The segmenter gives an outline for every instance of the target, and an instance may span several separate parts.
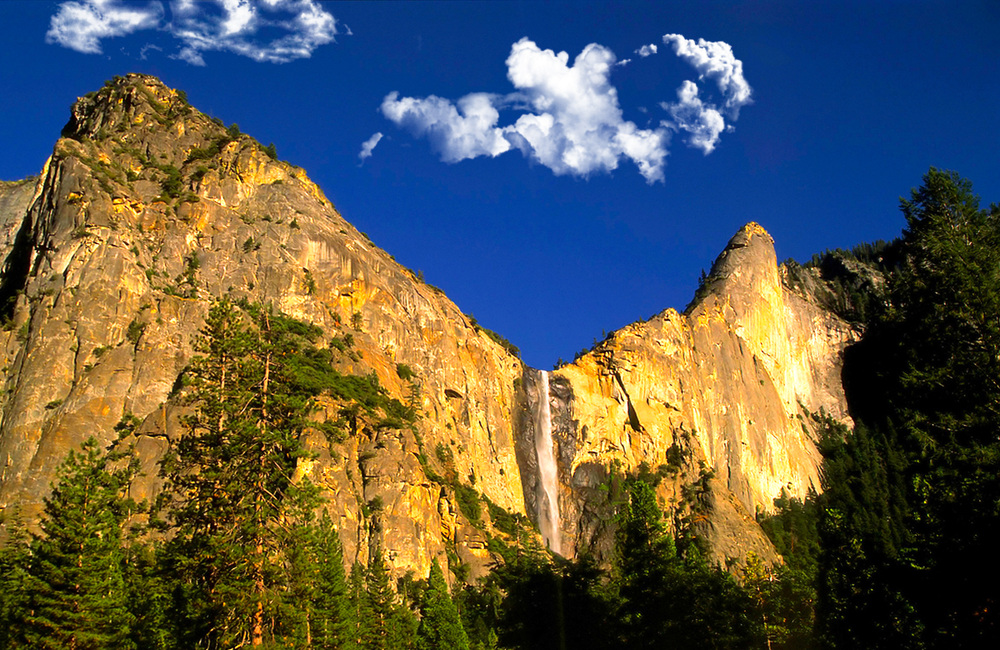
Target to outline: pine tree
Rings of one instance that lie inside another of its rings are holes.
[[[820,497],[822,512],[820,531],[822,549],[818,584],[821,597],[817,612],[819,629],[826,646],[832,648],[898,648],[919,647],[920,623],[900,584],[891,578],[898,570],[900,549],[910,541],[905,522],[907,508],[902,461],[893,441],[860,423],[850,435],[834,430],[824,433],[823,493]]]
[[[0,550],[0,648],[7,649],[24,648],[28,647],[24,635],[24,621],[27,614],[27,589],[31,557],[27,533],[18,513],[4,522],[6,530],[6,539]]]
[[[813,582],[803,571],[783,565],[775,568],[769,568],[757,557],[751,554],[743,571],[743,586],[755,603],[769,650],[808,650],[817,647],[814,631],[816,594]]]
[[[901,208],[907,221],[900,264],[888,279],[888,304],[869,326],[862,342],[845,359],[848,394],[859,426],[842,447],[826,460],[821,530],[824,549],[820,586],[820,622],[828,647],[992,647],[1000,644],[1000,610],[993,577],[1000,569],[995,550],[1000,544],[1000,401],[1000,227],[1000,207],[982,210],[969,182],[954,173],[931,169]]]
[[[326,649],[341,649],[350,647],[354,625],[349,598],[349,589],[343,565],[343,552],[339,536],[325,509],[319,519],[295,530],[295,541],[289,549],[289,560],[292,577],[288,618],[295,618],[297,629],[295,637],[307,647]]]
[[[892,311],[883,325],[896,377],[886,377],[890,410],[887,420],[901,434],[903,450],[908,454],[911,511],[908,523],[914,541],[902,551],[906,568],[900,580],[919,612],[927,629],[926,641],[933,647],[985,647],[1000,644],[1000,600],[992,576],[1000,571],[996,552],[1000,539],[1000,380],[1000,205],[983,211],[970,183],[953,172],[930,169],[922,185],[900,204],[908,225],[905,247],[907,260],[891,284]]]
[[[93,437],[83,444],[81,452],[71,451],[57,472],[57,481],[45,503],[40,534],[32,545],[32,560],[26,587],[28,613],[25,620],[25,636],[31,648],[74,649],[134,648],[130,635],[134,618],[129,609],[125,584],[125,549],[123,545],[123,524],[136,507],[124,494],[137,469],[136,463],[126,463],[124,467],[113,467]]]
[[[427,585],[420,607],[421,617],[417,637],[417,649],[422,650],[468,650],[469,642],[460,620],[457,609],[448,591],[441,569],[436,559],[432,563]]]
[[[292,480],[299,460],[305,453],[299,438],[315,408],[312,400],[338,376],[330,367],[330,354],[311,345],[322,331],[261,306],[244,303],[237,306],[224,299],[213,304],[196,345],[197,356],[187,374],[192,415],[185,419],[188,431],[162,465],[170,493],[169,517],[177,532],[169,551],[175,567],[184,580],[175,615],[186,618],[187,644],[260,645],[275,635],[290,579],[286,552],[294,540],[293,525],[308,521],[319,502],[316,489],[307,481]]]
[[[126,589],[131,611],[134,617],[131,637],[136,647],[142,650],[169,650],[174,648],[176,635],[174,628],[175,622],[170,620],[171,590],[175,583],[176,577],[165,573],[159,561],[160,546],[133,540],[127,547],[127,558]]]
[[[615,637],[617,612],[613,590],[609,588],[608,576],[587,556],[571,561],[523,556],[511,559],[494,572],[500,587],[507,594],[502,603],[497,627],[504,647],[527,648],[571,648],[575,650],[596,650],[619,646]],[[490,647],[491,639],[497,638],[486,630],[478,633],[482,646]]]
[[[372,627],[374,618],[367,592],[365,567],[361,563],[356,561],[352,566],[348,581],[348,601],[350,609],[351,638],[346,647],[360,649],[366,647],[367,640],[371,635],[370,628]]]
[[[396,593],[391,584],[388,567],[381,551],[377,551],[370,556],[366,579],[366,606],[361,610],[366,619],[361,622],[361,647],[367,650],[401,650],[412,647],[417,628],[417,622],[412,613],[398,602]]]
[[[644,481],[633,481],[628,485],[629,498],[620,515],[616,543],[616,570],[620,596],[620,620],[624,639],[637,647],[651,647],[661,635],[653,630],[653,625],[670,623],[657,610],[664,599],[666,586],[677,558],[674,540],[665,527],[652,487]]]
[[[709,567],[692,544],[683,557],[678,555],[675,541],[666,529],[652,487],[643,480],[634,480],[629,487],[629,500],[620,517],[616,549],[616,570],[620,596],[621,644],[631,648],[754,648],[763,644],[764,636],[760,620],[753,615],[754,606],[749,594],[736,583],[733,577],[718,567]]]

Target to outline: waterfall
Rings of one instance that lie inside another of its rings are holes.
[[[557,482],[557,467],[551,430],[551,413],[549,399],[549,376],[547,371],[539,371],[539,379],[537,387],[537,397],[535,407],[535,444],[539,474],[538,507],[539,525],[541,533],[550,550],[561,555],[560,523]]]

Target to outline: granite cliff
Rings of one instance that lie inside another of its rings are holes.
[[[323,487],[329,510],[338,517],[347,559],[364,561],[375,544],[384,547],[394,569],[426,575],[432,558],[446,558],[455,575],[481,574],[504,546],[541,541],[525,522],[537,522],[543,508],[535,444],[540,400],[548,401],[555,455],[562,552],[570,557],[586,549],[605,557],[613,541],[613,517],[622,476],[641,471],[657,476],[660,501],[676,523],[686,522],[708,540],[716,559],[742,558],[750,551],[774,560],[774,552],[753,519],[783,488],[798,496],[818,486],[818,462],[810,415],[821,410],[839,419],[848,418],[839,375],[843,350],[858,334],[805,291],[786,284],[769,236],[755,223],[741,229],[726,248],[686,313],[671,310],[613,333],[586,355],[550,374],[548,395],[539,395],[539,371],[525,367],[502,338],[478,326],[439,290],[424,283],[347,222],[301,169],[277,159],[252,138],[198,112],[178,93],[150,76],[127,75],[80,99],[38,179],[0,185],[0,307],[3,392],[0,396],[0,511],[36,518],[59,460],[89,435],[107,444],[116,437],[115,425],[130,413],[141,421],[133,439],[146,471],[132,490],[146,498],[158,491],[157,461],[183,430],[176,387],[211,301],[224,295],[272,304],[293,317],[318,325],[342,347],[338,370],[375,377],[389,395],[417,407],[415,424],[396,428],[362,419],[346,439],[335,443],[307,434],[314,456],[300,467]]]
[[[587,354],[551,374],[555,437],[559,451],[564,520],[563,535],[571,547],[606,549],[604,492],[596,490],[607,478],[607,467],[635,473],[643,466],[661,475],[660,497],[678,515],[690,517],[694,530],[709,541],[717,560],[744,556],[748,550],[770,558],[769,545],[752,523],[755,513],[773,509],[772,500],[783,490],[801,498],[811,489],[819,491],[819,456],[813,431],[815,416],[821,413],[842,421],[849,420],[841,382],[842,352],[859,334],[844,320],[783,284],[770,235],[753,222],[736,233],[714,265],[695,302],[682,315],[672,309],[614,332]]]

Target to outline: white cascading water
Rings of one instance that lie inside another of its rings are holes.
[[[539,371],[539,378],[537,390],[538,395],[535,406],[535,442],[542,498],[538,499],[539,525],[541,533],[549,549],[555,553],[561,554],[560,523],[557,483],[557,467],[551,430],[551,412],[549,400],[549,376],[547,371]]]

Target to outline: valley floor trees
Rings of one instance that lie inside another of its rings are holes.
[[[374,377],[344,376],[334,369],[333,349],[315,346],[322,330],[260,305],[220,300],[213,304],[196,345],[197,356],[186,371],[179,399],[192,408],[184,421],[187,431],[163,459],[161,473],[167,484],[156,512],[166,513],[166,520],[151,523],[168,531],[167,542],[125,538],[124,525],[139,507],[125,497],[138,466],[126,451],[105,454],[93,439],[67,457],[46,507],[41,534],[30,541],[15,534],[0,551],[0,648],[232,648],[245,646],[303,648],[412,648],[420,637],[443,648],[454,638],[462,650],[462,632],[439,570],[420,599],[403,601],[395,591],[382,555],[377,552],[349,590],[339,536],[308,477],[294,477],[299,461],[309,455],[300,442],[304,429],[313,426],[334,437],[345,435],[335,423],[314,422],[315,398],[323,392],[341,401],[349,417],[369,416],[385,427],[412,421],[413,411],[386,396]],[[419,635],[415,610],[426,610],[426,627]],[[126,438],[137,421],[126,417],[119,440]]]
[[[901,207],[907,222],[900,265],[889,274],[885,308],[875,316],[862,341],[846,358],[847,391],[859,425],[852,434],[827,448],[821,526],[823,541],[820,619],[827,647],[912,648],[975,648],[1000,646],[1000,596],[994,578],[1000,571],[996,550],[1000,545],[1000,221],[1000,206],[982,210],[969,182],[954,173],[931,169]]]
[[[138,468],[118,454],[106,455],[94,438],[88,438],[79,452],[71,451],[59,469],[51,495],[47,498],[40,526],[42,532],[29,543],[23,536],[15,535],[3,550],[0,559],[0,582],[4,590],[0,639],[4,648],[77,648],[81,649],[134,648],[130,633],[135,620],[128,601],[129,549],[125,539],[125,523],[137,507],[125,494]]]

